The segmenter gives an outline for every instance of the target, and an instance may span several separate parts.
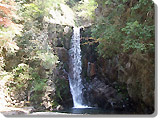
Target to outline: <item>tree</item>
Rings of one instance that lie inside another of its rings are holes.
[[[14,37],[17,35],[15,34],[20,34],[20,33],[22,29],[22,25],[18,24],[15,23],[14,20],[19,19],[17,15],[16,14],[16,7],[17,7],[15,2],[13,0],[7,1],[9,0],[2,0],[0,4],[0,69],[1,73],[3,71],[3,67],[5,66],[4,60],[5,56],[9,53],[15,53],[19,48],[16,43],[14,39]]]
[[[112,1],[114,0],[101,1],[97,0],[97,3],[98,1],[100,7],[102,7],[102,14],[104,15],[99,15],[96,19],[96,24],[97,25],[93,26],[92,32],[92,36],[99,40],[98,52],[104,57],[112,57],[118,54],[122,53],[126,53],[131,54],[135,52],[139,52],[143,54],[143,53],[154,52],[154,3],[150,0],[138,0],[140,1],[135,0],[129,1],[125,0],[121,1],[122,0]]]

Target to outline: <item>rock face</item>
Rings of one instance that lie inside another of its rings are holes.
[[[72,96],[70,90],[69,83],[68,74],[64,68],[64,64],[62,63],[60,63],[58,67],[56,69],[56,75],[55,73],[56,79],[55,83],[56,87],[56,96],[54,97],[58,104],[62,106],[58,108],[61,108],[59,109],[64,108],[68,108],[73,106],[72,100]],[[58,107],[57,105],[56,107]]]
[[[89,27],[82,30],[81,29],[82,38],[81,38],[82,60],[82,76],[84,80],[84,83],[88,82],[85,89],[84,90],[84,98],[86,98],[86,102],[91,101],[92,102],[87,104],[95,105],[94,104],[101,107],[112,105],[112,102],[117,103],[123,99],[123,105],[121,104],[123,106],[128,106],[125,104],[130,104],[130,105],[134,104],[136,105],[138,109],[131,107],[136,111],[134,112],[145,113],[153,113],[154,109],[154,73],[151,71],[154,71],[154,67],[151,58],[149,61],[149,56],[136,54],[128,56],[123,55],[114,57],[115,58],[105,59],[103,58],[98,56],[97,52],[95,50],[98,45],[98,44],[90,35],[90,29]],[[130,103],[124,100],[125,99],[129,99]],[[123,91],[121,94],[124,94],[122,95],[119,94],[119,91]],[[117,87],[114,87],[115,82]],[[90,95],[90,98],[87,97],[87,95]],[[125,89],[125,93],[123,90],[124,89]],[[118,99],[121,98],[122,96],[122,99]]]
[[[105,84],[102,80],[100,80],[96,77],[89,82],[84,85],[86,87],[83,90],[83,95],[86,101],[87,105],[94,107],[100,107],[106,109],[112,109],[126,111],[131,112],[134,108],[134,104],[130,99],[127,93],[127,91],[123,90],[117,89],[118,84],[116,83],[115,83],[112,85]]]
[[[110,86],[105,84],[105,83],[101,81],[96,78],[94,78],[91,83],[87,86],[86,87],[88,94],[84,92],[84,95],[85,93],[90,105],[95,105],[97,104],[98,106],[106,108],[108,106],[102,106],[105,105],[107,103],[111,105],[113,104],[111,100],[110,102],[110,99],[114,99],[117,93],[115,89],[114,88]]]
[[[52,106],[54,110],[60,110],[64,108],[65,107],[72,107],[72,97],[70,92],[69,83],[68,75],[69,69],[69,58],[68,51],[70,48],[70,42],[72,35],[73,28],[71,26],[59,25],[55,24],[51,24],[48,29],[49,33],[49,38],[52,44],[54,52],[55,52],[59,59],[59,63],[57,65],[56,69],[53,70],[54,76],[55,92],[55,96],[51,97],[56,101],[52,101]]]
[[[96,63],[92,63],[88,62],[87,71],[87,76],[91,77],[95,75],[96,75],[95,64]]]
[[[69,26],[54,24],[50,24],[48,28],[48,32],[49,40],[50,40],[52,45],[54,46],[52,47],[63,47],[68,50],[69,50],[70,46],[70,42],[72,35],[72,28],[73,27]]]
[[[154,94],[155,88],[155,76],[154,57],[154,53],[144,54],[140,53],[136,52],[138,53],[130,54],[120,54],[115,57],[116,58],[107,59],[99,58],[97,64],[98,73],[101,73],[101,76],[109,78],[109,83],[111,84],[114,82],[119,82],[125,84],[126,84],[128,93],[132,100],[137,104],[139,109],[144,113],[153,113],[155,105],[154,100],[155,92]],[[96,10],[95,9],[96,16],[97,18],[101,17],[105,17],[109,15],[110,11],[112,11],[117,4],[114,0],[113,0],[113,4],[108,7],[108,4],[104,4],[104,1],[99,0],[95,0],[98,2],[98,6]],[[136,0],[132,0],[127,2],[128,7],[124,8],[126,9],[124,14],[122,18],[120,18],[126,20],[131,17],[130,16],[131,9],[130,8],[137,2]],[[118,18],[114,18],[115,23],[113,24],[119,24]]]
[[[128,92],[131,98],[138,103],[142,104],[141,106],[143,110],[144,109],[142,105],[143,105],[143,103],[147,106],[146,107],[145,109],[149,108],[148,109],[153,112],[154,108],[154,83],[155,83],[154,79],[154,75],[153,70],[154,72],[154,66],[150,60],[152,60],[148,57],[150,56],[146,56],[135,54],[128,57],[130,58],[125,61],[122,61],[126,63],[121,65],[121,69],[119,69],[119,81],[126,83]],[[147,67],[151,66],[150,67],[150,68]],[[139,102],[140,101],[142,102]]]

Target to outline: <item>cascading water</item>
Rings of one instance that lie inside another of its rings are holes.
[[[74,108],[84,108],[88,106],[84,106],[83,103],[82,92],[83,86],[81,76],[81,70],[82,72],[81,63],[81,57],[80,40],[80,28],[76,28],[75,26],[73,34],[71,41],[71,47],[69,51],[70,61],[70,67],[69,78],[70,88],[73,100],[74,106]]]

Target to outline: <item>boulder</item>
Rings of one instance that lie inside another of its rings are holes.
[[[95,104],[99,106],[100,107],[104,107],[102,108],[106,107],[110,106],[110,107],[112,106],[113,108],[113,98],[115,103],[116,103],[119,101],[115,98],[117,98],[118,94],[117,90],[111,86],[110,85],[106,85],[106,84],[95,77],[90,83],[85,85],[85,89],[83,91],[83,95],[85,99],[88,99],[85,101],[91,102],[86,104],[95,105]]]

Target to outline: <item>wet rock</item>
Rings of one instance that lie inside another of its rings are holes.
[[[88,97],[86,98],[90,103],[88,104],[93,104],[91,105],[97,104],[97,105],[102,107],[106,107],[110,106],[111,107],[113,100],[114,99],[116,103],[117,101],[116,97],[118,96],[118,95],[117,91],[111,86],[107,85],[103,82],[99,80],[99,79],[95,77],[92,81],[92,82],[89,83],[89,87],[88,85],[86,85],[86,89],[83,90],[83,93],[84,97]]]
[[[64,109],[63,106],[59,105],[56,107],[56,110],[60,111],[58,110],[63,110]]]

